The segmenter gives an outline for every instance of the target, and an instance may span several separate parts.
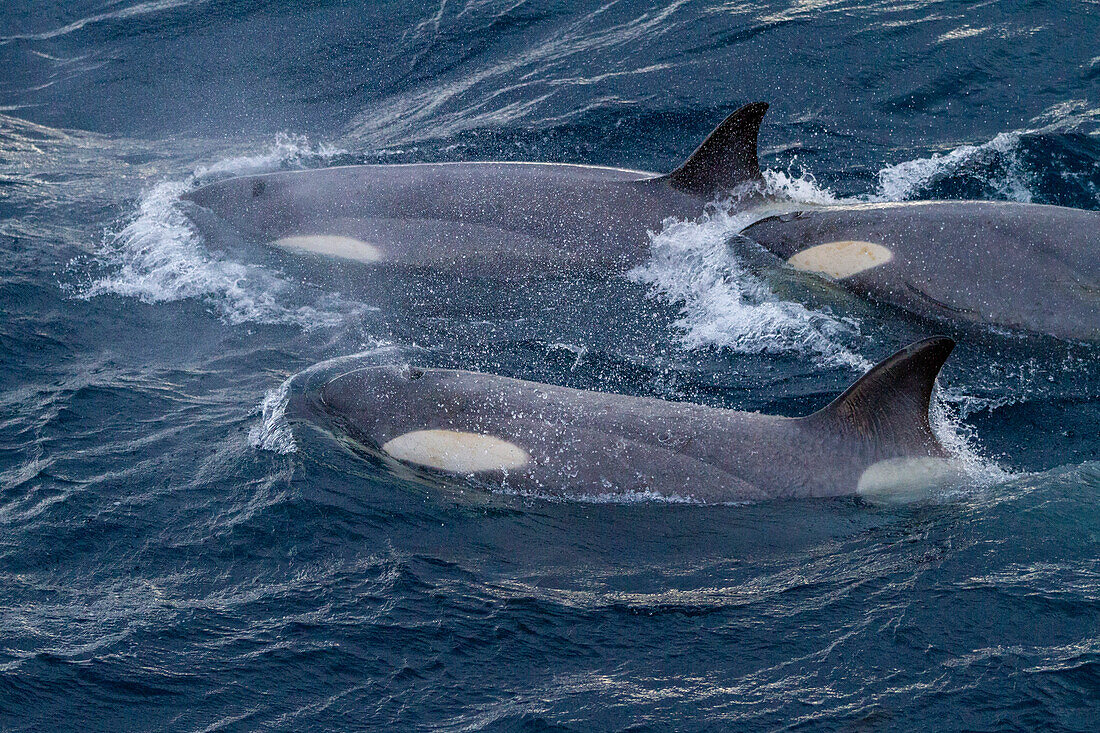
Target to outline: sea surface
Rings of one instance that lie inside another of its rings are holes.
[[[1098,730],[1100,724],[1100,351],[1095,346],[918,322],[884,306],[806,293],[805,284],[760,274],[734,240],[742,221],[721,202],[651,234],[652,261],[626,276],[504,284],[437,273],[318,283],[286,259],[240,259],[199,235],[178,204],[182,191],[235,174],[372,162],[535,160],[671,171],[733,108],[758,99],[772,104],[761,133],[761,159],[772,192],[805,201],[979,198],[1053,203],[1100,211],[1100,2],[808,1],[454,1],[6,0],[0,10],[0,730],[375,730],[379,731]],[[493,494],[467,484],[386,471],[332,435],[288,421],[283,411],[295,376],[340,357],[460,367],[578,387],[789,415],[810,413],[899,346],[940,331],[961,341],[940,379],[934,427],[981,480],[910,503],[875,504],[856,497],[710,506],[638,496],[588,502]]]

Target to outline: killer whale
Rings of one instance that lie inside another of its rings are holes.
[[[657,231],[668,217],[693,218],[719,191],[761,181],[756,148],[757,132],[767,104],[747,104],[729,116],[682,166],[669,175],[607,167],[566,164],[499,162],[441,163],[348,166],[237,177],[206,185],[184,195],[184,199],[215,214],[245,236],[282,249],[368,265],[425,267],[500,279],[566,272],[601,276],[628,270],[648,259],[648,231]]]
[[[451,476],[473,477],[482,485],[550,496],[585,498],[630,495],[677,497],[706,503],[878,493],[917,477],[931,481],[959,475],[929,424],[929,403],[936,377],[955,344],[949,337],[934,337],[912,344],[879,363],[829,405],[805,418],[788,418],[647,398],[572,389],[473,372],[392,365],[355,368],[342,361],[339,375],[294,395],[287,415],[345,433],[366,450],[385,459]]]
[[[351,166],[236,177],[200,187],[182,197],[254,240],[304,256],[367,266],[422,267],[481,277],[509,279],[566,273],[602,277],[626,272],[648,260],[650,237],[667,219],[691,220],[724,191],[738,190],[737,206],[756,215],[741,233],[771,253],[775,266],[790,266],[831,280],[849,291],[936,321],[981,325],[1070,339],[1100,340],[1100,212],[1033,204],[969,201],[799,206],[765,197],[757,153],[758,129],[769,105],[752,102],[729,115],[679,168],[668,174],[572,164],[478,162]]]
[[[925,201],[887,204],[858,204],[817,208],[768,217],[748,227],[741,233],[796,268],[828,278],[851,292],[939,321],[995,326],[1021,332],[1043,333],[1058,338],[1091,341],[1100,340],[1100,212],[1009,202]]]

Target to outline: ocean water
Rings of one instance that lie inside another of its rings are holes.
[[[760,273],[733,236],[743,223],[721,202],[652,234],[652,260],[625,277],[532,281],[516,287],[440,274],[313,280],[286,257],[244,258],[200,236],[177,203],[186,189],[235,174],[355,163],[501,159],[590,163],[663,171],[674,168],[724,115],[749,100],[772,103],[760,139],[768,186],[798,201],[982,198],[1100,207],[1100,3],[1084,2],[615,2],[399,2],[171,0],[7,1],[0,24],[0,730],[428,730],[432,731],[987,730],[1095,731],[1100,723],[1100,356],[1097,347],[927,324],[783,275]],[[712,507],[654,500],[575,502],[490,494],[474,486],[391,472],[362,458],[339,438],[287,420],[283,409],[294,385],[349,358],[475,369],[572,386],[798,416],[824,404],[876,360],[935,330],[960,339],[935,398],[935,428],[982,480],[911,504],[876,505],[854,497]]]

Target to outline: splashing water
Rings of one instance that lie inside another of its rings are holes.
[[[662,231],[651,235],[652,260],[628,274],[630,278],[651,286],[651,295],[681,303],[681,318],[676,322],[684,347],[693,349],[717,346],[748,354],[775,353],[817,354],[827,363],[866,372],[874,364],[846,345],[860,336],[858,323],[851,319],[842,319],[776,297],[761,280],[746,271],[726,245],[730,238],[761,218],[804,206],[844,203],[830,192],[818,186],[812,175],[804,172],[796,176],[770,170],[764,171],[764,193],[776,202],[764,208],[737,211],[738,198],[712,204],[697,221],[668,221]],[[982,457],[977,437],[963,422],[973,398],[965,394],[937,389],[929,412],[933,431],[972,484],[985,486],[1010,476],[1002,468]]]
[[[836,199],[805,174],[796,178],[769,170],[765,174],[764,193],[776,202],[761,208],[737,210],[743,195],[709,205],[701,217],[692,221],[667,220],[661,232],[651,233],[651,260],[628,273],[630,280],[650,285],[652,295],[681,305],[681,317],[675,324],[682,331],[681,340],[685,348],[723,347],[747,354],[780,353],[810,353],[822,356],[827,363],[866,370],[871,364],[843,344],[859,335],[858,323],[777,298],[763,281],[749,273],[727,248],[728,240],[759,219],[804,205],[836,203]]]
[[[936,437],[950,455],[972,488],[986,487],[1010,479],[1012,475],[990,459],[983,457],[980,442],[973,428],[964,422],[966,406],[971,399],[968,395],[937,387],[934,392],[929,411],[930,424]]]
[[[261,418],[249,431],[248,440],[251,447],[284,455],[295,453],[298,449],[292,431],[285,418],[289,397],[290,380],[289,379],[267,392],[260,406]]]
[[[304,138],[280,135],[270,147],[259,155],[233,157],[207,167],[199,167],[187,181],[166,181],[155,186],[143,196],[136,216],[118,231],[109,234],[97,253],[109,271],[76,290],[78,296],[86,299],[109,294],[136,298],[147,303],[196,299],[202,301],[230,325],[248,323],[297,325],[305,330],[336,327],[372,308],[361,303],[346,301],[336,294],[305,294],[301,287],[260,266],[239,263],[211,254],[180,206],[180,195],[205,178],[281,168],[336,155],[343,152],[329,146],[312,147]],[[294,305],[304,294],[311,298],[311,303]]]
[[[806,170],[800,170],[796,176],[786,171],[777,171],[766,169],[762,171],[764,180],[763,194],[782,200],[788,200],[794,205],[804,204],[820,205],[824,206],[842,203],[832,192],[820,186],[812,173]]]
[[[879,191],[869,199],[877,201],[903,201],[919,195],[931,185],[946,178],[963,175],[978,176],[997,198],[1026,203],[1033,201],[1029,177],[1019,157],[1020,138],[1029,131],[1002,132],[987,142],[980,145],[962,145],[946,153],[910,160],[883,168],[878,174]]]
[[[260,416],[258,421],[250,428],[248,438],[250,445],[254,448],[284,455],[295,453],[299,450],[287,417],[291,393],[299,385],[308,385],[315,377],[322,383],[349,365],[362,366],[369,362],[386,363],[404,360],[414,347],[399,347],[386,340],[372,340],[359,352],[321,362],[291,376],[266,393],[259,407]]]
[[[263,152],[252,155],[232,156],[208,165],[196,167],[193,177],[195,181],[204,183],[211,179],[267,172],[283,169],[309,167],[326,164],[340,155],[346,155],[347,151],[327,143],[312,144],[305,136],[279,132]]]

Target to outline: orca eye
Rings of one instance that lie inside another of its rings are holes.
[[[263,194],[266,187],[265,182],[261,180],[257,180],[252,183],[252,197],[258,197]]]

